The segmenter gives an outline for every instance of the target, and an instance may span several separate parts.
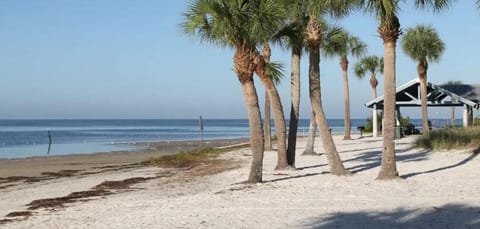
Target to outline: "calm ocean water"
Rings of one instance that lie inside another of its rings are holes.
[[[55,155],[61,155],[79,153],[107,152],[112,151],[137,149],[130,145],[116,143],[127,143],[157,141],[199,140],[201,138],[199,128],[199,120],[174,120],[160,119],[152,120],[140,119],[138,120],[0,120],[0,158],[18,158],[34,156],[40,156]],[[248,137],[248,119],[205,119],[204,124],[204,139],[222,139]],[[329,119],[328,123],[333,133],[342,133],[344,129],[343,119]],[[299,124],[299,135],[306,135],[308,131],[309,119],[300,119]],[[365,119],[352,119],[352,131],[356,132],[358,127],[366,124]],[[51,147],[48,151],[49,141],[48,132],[52,139]],[[419,120],[413,120],[418,126]]]

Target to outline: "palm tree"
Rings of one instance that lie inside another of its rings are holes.
[[[302,52],[305,47],[305,40],[302,32],[305,31],[306,21],[303,15],[302,1],[293,0],[285,0],[284,3],[286,8],[291,9],[286,23],[282,29],[274,36],[273,41],[277,43],[281,46],[291,50],[291,104],[287,151],[288,163],[291,167],[295,168],[295,156],[298,125],[300,101],[300,65]]]
[[[383,73],[383,58],[372,55],[370,56],[363,57],[360,61],[355,64],[354,69],[356,76],[360,79],[364,78],[368,72],[370,76],[369,82],[372,89],[372,99],[377,99],[377,89],[378,81],[376,77],[377,73]],[[378,113],[376,109],[372,109],[372,119],[373,123],[378,123],[377,119],[378,117]],[[373,131],[373,137],[378,137],[378,125]]]
[[[372,55],[371,56],[367,56],[362,58],[356,63],[354,67],[354,71],[356,75],[359,79],[363,79],[366,75],[367,73],[370,74],[370,80],[369,78],[370,85],[372,89],[372,99],[374,99],[378,97],[377,93],[377,89],[378,81],[376,77],[378,73],[383,74],[383,58]]]
[[[316,131],[317,127],[315,119],[315,113],[312,111],[310,120],[308,137],[307,140],[307,144],[302,155],[316,155],[318,154],[314,151],[314,147]]]
[[[270,62],[271,50],[267,41],[263,46],[263,61],[260,60],[255,71],[261,80],[266,89],[265,112],[269,112],[265,116],[265,123],[269,125],[265,127],[264,133],[270,137],[270,105],[273,108],[274,120],[277,138],[277,154],[278,156],[276,170],[289,168],[286,149],[286,127],[282,104],[276,86],[279,84],[282,74],[278,69],[283,68],[279,63]],[[269,143],[271,144],[271,139],[268,139]]]
[[[441,55],[445,49],[444,44],[433,27],[429,25],[417,25],[416,27],[407,29],[402,41],[402,47],[405,54],[417,62],[418,62],[417,71],[420,81],[421,101],[423,125],[423,136],[428,136],[429,134],[428,116],[427,107],[427,71],[430,63],[439,61]]]
[[[360,2],[367,12],[372,13],[377,19],[379,23],[378,30],[384,45],[384,104],[383,147],[381,167],[377,179],[392,179],[398,177],[398,172],[396,166],[394,137],[395,119],[395,104],[396,74],[395,70],[396,62],[396,43],[401,33],[400,22],[397,14],[400,9],[399,0],[361,0]],[[422,9],[432,9],[438,11],[447,7],[454,1],[450,0],[415,0],[415,7]]]
[[[328,32],[324,42],[322,50],[324,55],[327,57],[340,56],[340,65],[342,73],[344,92],[344,105],[345,109],[344,114],[344,123],[345,127],[344,140],[350,140],[351,138],[350,104],[349,88],[348,81],[348,64],[349,66],[348,56],[350,55],[358,58],[365,53],[367,47],[365,43],[361,41],[358,37],[350,35],[349,33],[342,28],[333,28]]]
[[[329,15],[339,17],[348,14],[352,8],[355,1],[351,0],[333,0],[315,1],[306,1],[306,14],[308,18],[308,22],[305,33],[309,54],[309,91],[312,108],[315,114],[315,118],[321,134],[320,134],[327,159],[330,166],[331,173],[335,175],[344,175],[349,174],[347,170],[344,167],[339,155],[332,137],[329,131],[328,126],[323,108],[321,97],[320,74],[320,49],[324,33],[325,25],[322,21],[324,16]]]
[[[282,8],[273,1],[247,1],[225,0],[221,1],[217,0],[196,0],[189,5],[184,15],[184,21],[181,25],[185,33],[199,38],[202,41],[211,43],[218,46],[233,48],[235,50],[233,60],[234,70],[240,82],[248,113],[250,130],[250,141],[253,157],[249,177],[247,181],[254,183],[262,181],[263,156],[264,152],[264,141],[261,114],[259,109],[257,92],[254,83],[253,74],[257,69],[257,65],[262,63],[262,57],[256,49],[256,45],[272,36],[280,26],[284,13]]]
[[[455,107],[453,106],[452,105],[451,110],[450,125],[451,127],[455,127],[456,126],[455,115]],[[463,83],[462,81],[452,80],[451,80],[441,86],[448,85],[462,85]],[[451,102],[452,104],[457,101],[456,100],[453,96],[451,99]]]

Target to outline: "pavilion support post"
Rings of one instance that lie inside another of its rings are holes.
[[[377,106],[375,103],[373,106],[372,118],[373,126],[373,137],[378,137],[378,119]]]
[[[396,113],[395,111],[396,118],[395,116],[396,120],[396,126],[400,126],[400,122],[401,116],[400,109],[397,105],[396,109]]]
[[[469,127],[473,126],[473,107],[471,106],[466,106],[468,107],[467,110],[467,124]]]
[[[464,105],[463,116],[463,127],[468,127],[468,105]]]

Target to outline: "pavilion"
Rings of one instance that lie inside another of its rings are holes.
[[[480,107],[480,85],[467,85],[463,84],[457,85],[446,85],[438,86],[427,81],[427,106],[432,107],[456,107],[460,106],[464,107],[463,118],[463,126],[473,126],[473,111],[474,107],[477,111]],[[398,119],[400,111],[400,107],[421,107],[420,86],[420,82],[418,78],[416,78],[396,88],[397,125],[400,123]],[[384,101],[384,97],[381,96],[365,104],[369,108],[373,108],[373,136],[378,137],[377,116],[377,110],[383,110]]]

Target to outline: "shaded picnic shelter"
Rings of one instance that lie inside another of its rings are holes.
[[[442,85],[440,86],[427,82],[427,107],[464,107],[463,116],[463,126],[473,126],[473,109],[480,109],[480,85],[457,84],[451,85]],[[400,109],[402,107],[421,107],[420,86],[420,82],[418,78],[416,78],[396,88],[396,109],[397,125],[399,125]],[[378,137],[377,116],[377,110],[383,110],[384,100],[384,96],[381,96],[366,103],[366,107],[373,109],[372,113],[373,123],[373,136]]]

